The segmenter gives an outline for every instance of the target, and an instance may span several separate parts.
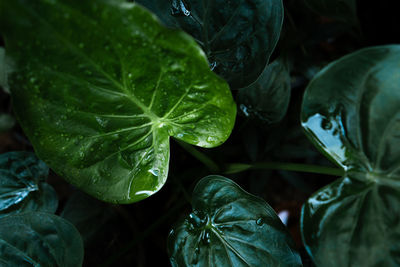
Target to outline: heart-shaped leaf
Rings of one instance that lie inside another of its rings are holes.
[[[61,218],[52,214],[39,212],[31,212],[23,214],[12,215],[0,218],[0,266],[36,266],[51,267],[55,266],[66,267],[73,267],[82,266],[83,258],[83,242],[78,232],[73,225]]]
[[[192,0],[136,0],[157,14],[164,23],[168,26],[182,29],[193,36],[203,48],[209,60],[211,68],[229,82],[232,88],[244,87],[255,81],[263,71],[278,41],[283,21],[283,6],[281,0],[238,0],[234,1],[218,0],[208,0],[204,1]]]
[[[345,176],[315,193],[303,207],[301,228],[306,248],[318,266],[400,266],[400,227],[399,223],[400,217],[400,45],[391,45],[364,49],[344,57],[326,67],[315,77],[306,90],[302,110],[302,124],[311,140],[329,157],[346,171]]]
[[[268,65],[260,76],[254,83],[247,87],[240,89],[237,97],[237,101],[240,108],[245,116],[255,118],[270,123],[278,122],[283,118],[286,113],[290,99],[291,81],[289,73],[285,65],[281,60],[277,60]]]
[[[193,212],[183,222],[179,224],[171,231],[168,241],[168,248],[172,266],[301,266],[301,259],[293,247],[293,241],[288,232],[272,208],[263,200],[246,192],[235,183],[227,178],[219,176],[209,176],[202,179],[195,187],[192,200]]]
[[[29,211],[43,211],[53,213],[57,210],[58,202],[56,193],[52,187],[44,181],[48,175],[48,167],[31,152],[11,152],[0,155],[0,218],[7,215]]]
[[[159,190],[166,181],[169,162],[169,140],[170,136],[198,146],[207,147],[217,146],[227,139],[233,127],[236,113],[236,108],[227,83],[210,71],[206,57],[194,40],[182,32],[163,27],[152,14],[137,4],[116,0],[81,1],[77,0],[39,1],[18,0],[1,2],[0,17],[0,29],[4,37],[7,54],[15,60],[16,70],[9,78],[16,115],[39,156],[57,173],[73,184],[95,197],[111,202],[128,203],[144,199]]]

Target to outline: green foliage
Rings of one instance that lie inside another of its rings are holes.
[[[79,234],[75,228],[67,221],[57,216],[48,213],[36,212],[29,212],[27,213],[7,216],[0,219],[0,266],[37,266],[50,267],[54,266],[69,267],[75,267],[82,266],[83,258],[83,244]]]
[[[400,228],[398,222],[400,218],[399,186],[400,172],[400,89],[400,45],[367,48],[346,56],[324,68],[307,87],[303,102],[302,113],[302,124],[312,142],[346,172],[343,177],[315,193],[307,202],[303,209],[301,226],[305,245],[318,266],[398,266],[400,262],[398,255],[400,249],[398,235]]]
[[[93,196],[109,202],[128,203],[141,200],[158,191],[167,180],[169,162],[169,140],[170,136],[198,146],[211,147],[219,145],[227,139],[235,121],[236,107],[226,82],[211,72],[204,54],[192,38],[182,32],[162,27],[154,16],[138,5],[119,0],[79,1],[18,1],[1,1],[0,24],[8,55],[16,61],[16,69],[9,82],[14,103],[14,110],[21,125],[39,156],[57,173],[70,182]]]
[[[278,41],[283,21],[283,9],[282,0],[238,0],[234,1],[216,0],[199,1],[195,0],[174,0],[170,1],[148,0],[136,0],[135,2],[142,4],[157,15],[167,26],[182,29],[193,36],[205,51],[213,70],[229,82],[232,88],[241,88],[253,83],[263,71]]]
[[[56,193],[52,187],[45,182],[49,170],[47,166],[32,153],[28,152],[10,152],[0,155],[0,218],[12,214],[21,213],[29,211],[40,211],[52,213],[56,211],[58,205],[58,201]]]
[[[231,180],[221,176],[209,176],[202,179],[195,187],[192,200],[193,212],[170,232],[168,246],[172,266],[302,266],[300,258],[294,248],[292,239],[274,211],[265,201],[246,192]]]
[[[9,130],[15,125],[15,121],[13,117],[7,114],[4,114],[0,113],[0,133],[5,132]]]
[[[291,81],[288,69],[281,60],[277,60],[266,66],[259,78],[252,84],[247,87],[240,89],[237,98],[237,102],[243,114],[247,117],[251,116],[265,122],[272,123],[280,121],[286,113],[290,99]]]

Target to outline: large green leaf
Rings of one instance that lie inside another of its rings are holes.
[[[305,0],[306,5],[315,12],[320,15],[330,17],[338,20],[342,22],[348,23],[351,25],[358,25],[357,10],[356,0]]]
[[[182,222],[175,227],[170,233],[168,241],[168,248],[172,266],[294,266],[301,266],[301,259],[293,247],[293,241],[288,232],[274,211],[265,201],[246,192],[235,183],[227,178],[219,176],[209,176],[202,179],[195,187],[192,200],[193,212]]]
[[[302,110],[302,124],[311,140],[329,157],[346,171],[345,176],[315,193],[303,207],[301,228],[306,248],[318,266],[399,266],[400,258],[400,167],[400,45],[391,45],[364,49],[349,55],[329,65],[318,74],[306,89]]]
[[[245,116],[259,119],[259,120],[271,123],[280,121],[286,113],[290,99],[291,81],[289,73],[285,65],[280,59],[266,66],[263,72],[260,76],[254,83],[247,87],[240,89],[237,97],[237,101],[240,108]]]
[[[37,1],[20,0],[16,1],[1,1],[0,30],[4,37],[7,53],[16,63],[16,72],[9,77],[16,115],[40,158],[68,181],[95,197],[111,202],[128,203],[144,199],[160,189],[167,179],[169,159],[169,140],[170,136],[198,146],[207,147],[217,146],[227,139],[233,127],[236,113],[236,108],[228,86],[223,80],[210,71],[206,57],[194,40],[180,31],[164,28],[153,15],[138,5],[120,0],[73,1],[67,0],[53,1],[45,0]]]
[[[283,6],[281,0],[238,0],[234,1],[218,0],[167,0],[163,1],[157,0],[136,0],[157,14],[166,25],[175,28],[181,28],[193,36],[204,49],[209,60],[211,68],[228,81],[233,88],[240,88],[248,85],[256,80],[264,69],[278,41],[283,20]]]
[[[63,267],[75,267],[82,266],[83,258],[83,242],[78,232],[72,224],[57,216],[48,213],[36,212],[31,212],[22,214],[6,216],[0,219],[0,266],[35,266],[52,267],[56,266]]]
[[[31,152],[11,152],[0,155],[0,218],[7,215],[29,211],[44,211],[52,213],[56,211],[58,205],[58,201],[56,193],[52,187],[44,181],[48,175],[48,167]]]

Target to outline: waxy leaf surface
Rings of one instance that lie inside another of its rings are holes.
[[[40,211],[52,213],[56,211],[58,205],[58,201],[56,193],[52,187],[45,182],[49,171],[48,167],[31,152],[10,152],[0,155],[0,218],[12,214],[30,211]]]
[[[38,1],[18,0],[0,2],[0,31],[4,38],[7,54],[15,61],[16,71],[9,78],[16,116],[39,156],[57,173],[73,184],[95,197],[111,202],[130,203],[146,198],[160,189],[167,179],[169,160],[169,136],[203,147],[213,147],[219,145],[227,139],[233,127],[236,113],[236,107],[227,84],[210,70],[204,53],[192,38],[183,32],[164,28],[153,15],[139,5],[121,0],[102,0],[90,1],[66,0],[54,1],[42,0]]]
[[[256,118],[265,122],[272,123],[280,121],[286,113],[290,99],[291,81],[289,73],[285,65],[281,60],[277,60],[266,66],[263,72],[255,82],[247,87],[240,89],[237,98],[238,104],[243,114],[247,117]]]
[[[211,68],[229,82],[232,88],[240,88],[248,85],[256,80],[265,68],[279,38],[283,20],[283,6],[281,0],[238,0],[234,1],[218,0],[173,0],[169,1],[151,0],[136,0],[158,15],[165,25],[176,28],[180,28],[192,35],[203,48],[209,60]]]
[[[36,212],[23,213],[25,214],[12,215],[0,218],[0,266],[13,266],[26,267],[35,266],[52,267],[56,266],[65,267],[77,267],[82,266],[83,258],[83,242],[78,232],[72,224],[57,216],[48,213]]]
[[[303,239],[308,251],[318,266],[399,266],[400,258],[400,167],[400,45],[393,45],[368,48],[355,52],[327,66],[311,82],[305,93],[301,117],[303,126],[311,141],[346,172],[342,178],[315,193],[303,207],[301,224]]]
[[[293,247],[293,241],[282,222],[271,207],[263,200],[246,192],[235,183],[227,178],[219,176],[209,176],[202,179],[195,187],[192,200],[193,212],[170,232],[168,240],[168,249],[172,266],[297,266],[301,266],[301,259]]]

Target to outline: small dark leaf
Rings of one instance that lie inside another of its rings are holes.
[[[78,232],[72,224],[57,216],[48,213],[36,212],[23,213],[25,214],[12,215],[0,218],[0,266],[13,266],[26,267],[35,266],[52,267],[56,266],[63,267],[77,267],[82,266],[83,258],[83,245],[82,240]]]
[[[248,117],[258,118],[259,120],[271,123],[280,121],[286,113],[290,99],[291,81],[290,76],[286,67],[282,61],[278,60],[265,67],[264,71],[254,83],[247,87],[240,89],[237,98],[237,102],[243,114]]]
[[[58,205],[58,201],[56,193],[52,187],[44,181],[48,175],[48,167],[32,153],[28,152],[11,152],[0,155],[0,218],[12,214],[30,211],[45,211],[51,213],[55,212]]]
[[[193,212],[181,223],[176,226],[170,233],[168,241],[168,249],[172,266],[236,266],[301,266],[301,259],[293,247],[293,241],[288,232],[274,211],[265,201],[246,192],[235,183],[227,178],[219,176],[209,176],[202,179],[195,187],[192,200]]]
[[[206,52],[211,68],[229,82],[231,88],[239,88],[247,86],[256,80],[264,69],[278,41],[283,20],[283,6],[281,0],[238,0],[234,1],[218,0],[208,0],[204,1],[192,0],[135,0],[152,11],[168,26],[182,29],[193,36]]]
[[[5,49],[2,47],[0,47],[0,86],[5,92],[9,93],[8,76],[12,69],[12,65],[9,58],[6,57],[5,53]]]

